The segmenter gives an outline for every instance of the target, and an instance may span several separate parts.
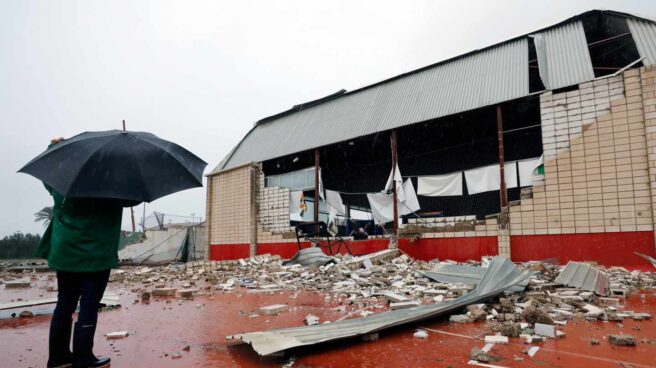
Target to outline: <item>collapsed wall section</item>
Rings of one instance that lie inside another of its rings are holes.
[[[650,182],[656,182],[649,174],[648,147],[652,140],[646,133],[645,117],[647,112],[643,110],[642,79],[644,68],[627,71],[623,74],[580,84],[578,89],[560,93],[546,92],[541,97],[544,155],[544,181],[534,183],[532,199],[523,199],[520,205],[511,207],[510,212],[512,257],[518,261],[557,257],[561,263],[571,260],[594,260],[608,264],[630,256],[635,251],[654,253],[653,231],[654,217]]]

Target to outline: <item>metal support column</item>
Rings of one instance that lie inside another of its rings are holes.
[[[314,207],[314,221],[315,223],[319,221],[319,211],[320,193],[319,195],[320,189],[320,177],[319,173],[320,167],[320,152],[318,148],[315,148],[315,184]],[[318,233],[318,224],[316,230]]]
[[[396,173],[396,169],[398,161],[397,152],[397,131],[392,129],[391,136],[392,164],[392,185],[393,197],[394,233],[395,238],[398,234],[398,201],[396,183],[394,180]]]

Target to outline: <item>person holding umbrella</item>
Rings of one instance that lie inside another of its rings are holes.
[[[37,256],[47,259],[49,266],[57,272],[58,298],[50,326],[48,367],[67,367],[80,368],[109,366],[110,358],[96,357],[93,352],[93,343],[98,315],[97,311],[108,281],[111,269],[118,265],[118,245],[121,228],[123,207],[128,207],[188,188],[202,186],[202,175],[206,163],[183,148],[148,133],[117,131],[83,133],[67,140],[54,139],[46,151],[34,159],[19,171],[35,176],[42,181],[54,200],[53,217],[37,250]],[[73,329],[72,316],[79,302],[79,314]]]

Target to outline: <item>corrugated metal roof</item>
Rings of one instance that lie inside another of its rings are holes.
[[[582,21],[577,21],[534,35],[534,39],[540,75],[544,85],[548,89],[555,89],[584,82],[595,78]]]
[[[215,169],[214,173],[243,164],[262,161],[375,133],[498,103],[526,96],[529,92],[528,71],[528,36],[538,35],[544,47],[538,53],[540,73],[547,88],[555,89],[595,79],[581,18],[588,13],[602,12],[638,21],[644,36],[639,47],[641,54],[651,52],[656,48],[656,42],[652,33],[654,26],[649,20],[628,14],[609,11],[589,11],[571,18],[550,27],[420,69],[347,93],[342,92],[305,104],[298,105],[289,110],[260,121],[222,161]],[[631,30],[637,40],[638,31]]]
[[[527,279],[532,274],[520,271],[508,258],[495,256],[477,287],[471,292],[451,301],[380,313],[368,317],[345,320],[332,323],[241,334],[227,337],[231,339],[237,339],[249,344],[261,355],[269,355],[296,347],[341,339],[373,333],[391,327],[435,317],[461,309],[468,305],[473,304],[500,294],[510,287]]]
[[[486,268],[469,265],[455,265],[443,264],[430,271],[418,271],[418,273],[426,277],[435,281],[447,283],[458,284],[458,283],[465,284],[478,285],[486,271]],[[518,292],[523,291],[528,284],[528,278],[526,280],[508,289],[511,292]]]
[[[635,42],[641,57],[646,57],[643,61],[643,65],[652,65],[656,64],[656,24],[641,20],[628,18],[627,21],[630,31]]]
[[[579,262],[569,262],[559,275],[553,282],[594,292],[600,295],[608,295],[609,291],[609,277],[598,269],[587,263]]]
[[[441,65],[355,93],[349,94],[297,112],[283,116],[273,121],[258,124],[244,139],[221,169],[249,162],[260,161],[289,154],[370,134],[517,98],[528,95],[528,51],[526,38],[470,55],[459,60]]]

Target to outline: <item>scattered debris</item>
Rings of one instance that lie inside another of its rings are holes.
[[[106,334],[105,336],[109,339],[121,339],[126,337],[129,336],[129,331],[118,331],[116,332],[111,332]]]
[[[531,272],[524,272],[517,268],[507,257],[494,257],[480,283],[474,290],[455,299],[438,304],[428,304],[415,307],[389,311],[362,318],[338,321],[333,323],[240,334],[226,337],[230,339],[236,339],[251,344],[260,355],[269,355],[281,352],[290,348],[341,339],[349,337],[367,335],[387,328],[443,315],[501,294],[507,289],[531,276]]]
[[[548,337],[552,338],[556,338],[557,335],[555,326],[546,324],[539,323],[535,323],[535,328],[534,330],[536,335]]]
[[[424,339],[428,338],[428,333],[424,330],[419,329],[412,335],[417,338]]]
[[[5,282],[5,289],[27,288],[31,287],[31,282],[29,281],[7,281],[9,282]]]
[[[156,288],[152,290],[151,294],[154,296],[175,296],[178,289],[174,288],[167,288],[161,287],[163,288]]]
[[[31,311],[25,310],[21,312],[20,311],[19,317],[22,318],[32,318],[34,315]]]
[[[622,346],[636,346],[636,340],[634,336],[625,334],[611,334],[613,335],[609,335],[609,339],[608,340],[611,345]]]
[[[306,267],[315,267],[324,266],[330,263],[336,263],[337,259],[333,257],[326,255],[320,248],[316,247],[312,247],[306,248],[300,250],[295,254],[293,258],[283,263],[284,266],[299,265]]]
[[[509,340],[507,336],[497,335],[487,335],[489,336],[485,336],[484,340],[486,343],[495,344],[508,344]]]
[[[264,315],[270,315],[277,314],[284,311],[288,309],[288,305],[286,304],[273,304],[275,305],[270,305],[259,308],[259,314]]]
[[[319,324],[320,319],[316,316],[310,314],[306,316],[304,320],[304,323],[309,326]]]

